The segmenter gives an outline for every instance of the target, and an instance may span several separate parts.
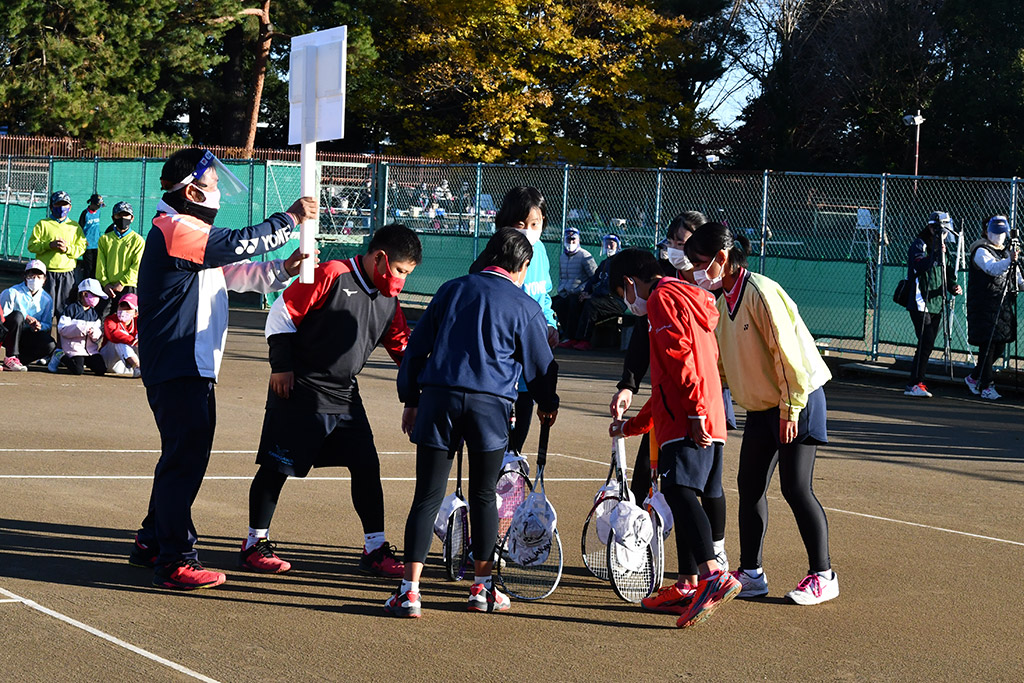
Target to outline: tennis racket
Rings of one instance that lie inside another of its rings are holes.
[[[647,510],[651,517],[654,533],[650,546],[654,557],[653,585],[652,592],[660,588],[664,579],[665,563],[664,532],[664,522],[661,516],[653,506],[648,503]],[[654,432],[652,427],[649,443],[650,447],[651,477],[651,490],[648,499],[653,499],[658,493],[659,471],[659,448],[654,436]]]
[[[609,472],[605,482],[595,497],[594,503],[584,523],[581,538],[582,559],[587,569],[596,577],[605,581],[609,580],[607,561],[607,534],[608,530],[603,528],[603,524],[598,524],[598,518],[605,520],[617,504],[619,500],[618,493],[618,486],[614,491],[608,490],[616,471],[615,464],[615,452],[613,448]]]
[[[609,533],[606,549],[609,578],[615,593],[624,601],[635,603],[650,595],[654,589],[655,559],[650,543],[644,544],[640,547],[628,548],[616,540],[616,533]],[[625,440],[619,436],[615,441],[616,453],[615,464],[616,472],[620,485],[618,506],[636,505],[630,502],[625,480]]]
[[[496,485],[496,501],[498,508],[498,533],[497,538],[503,538],[507,532],[515,512],[532,490],[532,485],[521,466],[501,470]],[[515,424],[515,414],[513,409],[510,416],[510,443]],[[516,456],[520,456],[517,452],[511,451]]]
[[[449,580],[458,581],[464,577],[469,549],[469,529],[468,506],[464,504],[456,507],[449,515],[447,522],[447,531],[444,542],[443,555],[446,574]],[[462,487],[463,448],[461,446],[457,454],[457,482],[455,494],[457,498],[465,503]]]
[[[538,600],[546,597],[554,591],[561,578],[563,566],[562,546],[557,528],[551,530],[550,547],[535,558],[523,563],[517,562],[510,551],[511,536],[518,529],[513,525],[504,533],[498,546],[500,561],[496,563],[496,575],[503,588],[511,597],[522,600]],[[537,471],[533,489],[524,505],[528,511],[534,505],[545,508],[549,506],[544,489],[544,471],[546,463],[550,424],[542,423],[538,448]]]

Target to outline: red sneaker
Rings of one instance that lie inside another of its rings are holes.
[[[247,549],[243,543],[239,558],[239,567],[246,570],[263,573],[285,573],[292,567],[290,563],[279,558],[274,551],[276,546],[265,537]]]
[[[578,351],[584,351],[582,352],[591,351],[593,347],[590,341],[582,340],[575,343],[572,348]]]
[[[226,579],[225,574],[206,570],[196,559],[181,560],[179,563],[157,567],[154,573],[153,585],[157,587],[181,590],[189,590],[213,587],[223,584]]]
[[[128,561],[131,566],[146,568],[151,568],[155,567],[157,557],[159,553],[156,549],[141,544],[136,536]]]
[[[652,611],[673,613],[681,615],[692,599],[696,592],[696,586],[689,584],[682,586],[674,584],[659,589],[654,594],[640,601],[644,608]]]
[[[576,340],[566,339],[559,342],[556,347],[557,348],[565,349],[572,348],[576,342]]]
[[[717,571],[703,578],[698,582],[695,595],[677,621],[677,627],[686,628],[698,625],[707,619],[720,606],[738,595],[742,588],[741,582],[727,572]]]
[[[359,566],[359,570],[364,573],[386,578],[402,578],[404,574],[404,564],[396,558],[396,547],[385,543],[371,553],[367,553],[364,547]]]

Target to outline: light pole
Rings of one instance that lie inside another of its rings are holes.
[[[902,120],[905,125],[915,127],[915,146],[914,169],[914,177],[918,175],[919,154],[920,142],[920,126],[926,119],[920,115],[922,110],[918,109],[916,115],[912,114],[905,115]],[[915,191],[916,189],[916,179],[915,181]]]

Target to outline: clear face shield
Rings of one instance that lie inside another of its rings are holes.
[[[222,204],[233,204],[242,203],[248,196],[249,191],[246,185],[233,174],[224,163],[215,156],[211,151],[207,150],[192,172],[167,191],[172,192],[179,190],[189,184],[194,184],[202,191],[210,182],[210,175],[215,175],[217,179],[217,186]],[[214,174],[208,174],[210,169],[214,169]]]

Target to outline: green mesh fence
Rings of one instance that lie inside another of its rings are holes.
[[[548,204],[548,223],[541,243],[548,253],[553,283],[557,283],[562,234],[570,227],[580,230],[583,246],[600,262],[601,236],[616,233],[627,247],[654,248],[673,218],[684,210],[697,210],[751,240],[751,268],[779,281],[798,305],[805,322],[823,347],[863,353],[868,358],[912,355],[915,337],[908,313],[890,300],[897,281],[905,277],[908,246],[934,209],[950,212],[962,243],[960,285],[966,287],[966,250],[981,233],[983,221],[993,214],[1005,214],[1019,228],[1018,180],[769,172],[744,173],[680,170],[468,165],[318,163],[321,215],[317,234],[321,261],[361,254],[376,226],[400,221],[420,233],[425,259],[408,280],[405,292],[430,297],[443,282],[465,273],[494,230],[494,217],[507,190],[518,185],[539,187]],[[94,190],[105,196],[108,213],[114,201],[131,201],[136,211],[135,229],[145,236],[161,194],[159,176],[163,159],[85,160],[10,157],[0,160],[2,219],[0,226],[0,258],[19,262],[31,257],[25,246],[33,225],[45,215],[49,192],[59,188],[71,193],[75,219]],[[229,161],[229,168],[250,187],[250,196],[237,203],[225,202],[217,223],[231,228],[254,224],[270,214],[287,209],[299,194],[299,165],[291,162]],[[970,361],[964,297],[957,297],[952,308],[950,345],[960,361]],[[297,239],[261,259],[284,257],[297,247]],[[950,258],[957,256],[957,244],[950,244]]]

